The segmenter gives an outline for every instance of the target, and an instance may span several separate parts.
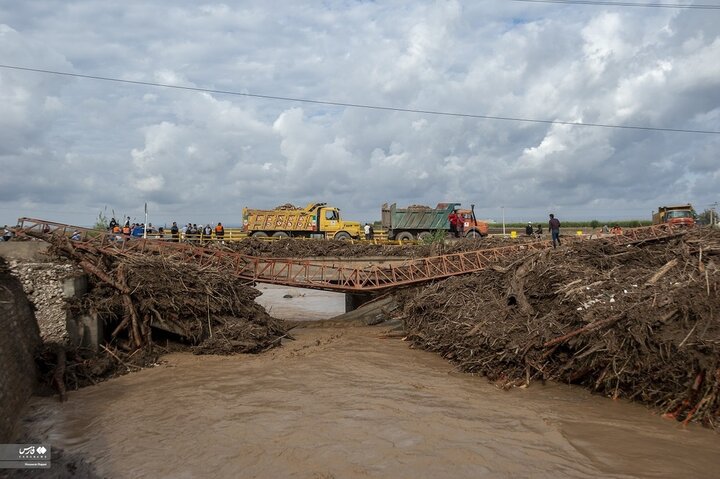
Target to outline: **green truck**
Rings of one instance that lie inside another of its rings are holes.
[[[463,236],[476,238],[488,235],[488,227],[486,223],[477,221],[474,214],[474,204],[470,210],[460,208],[461,203],[439,203],[434,209],[427,206],[413,205],[406,208],[400,208],[394,203],[388,207],[387,203],[382,206],[381,221],[382,227],[387,230],[388,239],[395,239],[403,241],[417,239],[421,240],[432,237],[436,230],[450,232],[450,224],[448,216],[454,211],[463,218]]]

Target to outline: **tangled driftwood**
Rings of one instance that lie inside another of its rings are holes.
[[[282,337],[288,337],[284,322],[271,317],[254,299],[261,293],[243,281],[212,266],[178,261],[172,258],[98,249],[88,245],[73,243],[60,234],[52,237],[52,251],[71,259],[90,275],[90,292],[70,305],[71,309],[90,314],[103,321],[110,328],[109,343],[101,346],[100,354],[91,354],[87,351],[50,346],[40,354],[40,364],[63,397],[62,383],[73,387],[93,383],[102,378],[141,367],[156,360],[158,346],[153,339],[153,325],[162,325],[163,329],[174,331],[195,354],[257,353],[279,345]]]
[[[404,294],[402,316],[409,337],[417,346],[437,352],[457,363],[461,370],[485,375],[502,387],[525,385],[536,379],[560,381],[582,385],[613,398],[627,398],[648,404],[679,420],[697,421],[716,428],[720,423],[720,297],[720,233],[699,230],[679,238],[630,246],[616,246],[598,241],[572,245],[559,250],[534,253],[514,263],[501,265],[474,275],[450,279]]]

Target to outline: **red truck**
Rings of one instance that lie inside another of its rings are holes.
[[[695,225],[694,212],[693,208],[691,204],[684,204],[686,205],[666,206],[659,207],[657,212],[653,213],[652,220],[654,224],[661,224],[668,223],[674,226],[685,227],[692,227]]]

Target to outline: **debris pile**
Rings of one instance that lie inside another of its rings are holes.
[[[304,208],[297,206],[296,206],[290,203],[286,203],[276,207],[275,210],[292,211],[302,210]]]
[[[77,387],[94,383],[101,379],[134,370],[155,362],[162,347],[154,342],[152,324],[176,333],[195,354],[256,353],[279,345],[281,338],[287,337],[284,322],[271,317],[254,299],[261,293],[244,282],[212,266],[180,262],[176,259],[125,252],[121,255],[79,243],[73,243],[63,236],[54,235],[51,249],[53,253],[70,259],[90,276],[90,292],[82,298],[68,302],[71,311],[88,313],[102,320],[111,333],[109,344],[101,346],[100,355],[81,349],[73,349],[57,343],[47,343],[39,358],[40,367],[48,383],[52,383],[63,398],[66,386]]]
[[[643,402],[682,422],[697,421],[712,427],[720,427],[720,232],[697,230],[677,238],[621,246],[600,240],[574,243],[559,249],[534,253],[514,262],[499,263],[492,268],[472,275],[452,278],[407,292],[401,298],[401,316],[409,338],[416,346],[437,352],[456,363],[462,371],[484,375],[501,387],[527,386],[534,380],[552,380],[581,385],[604,395]]]
[[[195,353],[255,353],[272,347],[284,333],[282,322],[271,317],[254,299],[262,293],[246,283],[212,266],[180,262],[160,256],[127,255],[122,257],[113,256],[108,275],[115,278],[114,284],[101,280],[82,301],[81,309],[96,314],[108,324],[116,324],[111,337],[118,338],[118,347],[128,350],[153,346],[150,325],[155,323],[188,339]]]

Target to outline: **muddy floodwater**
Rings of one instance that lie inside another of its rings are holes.
[[[313,290],[269,284],[259,283],[255,286],[262,294],[255,301],[261,305],[273,316],[281,319],[296,320],[318,320],[327,319],[345,312],[345,294]]]
[[[193,478],[216,477],[300,478],[655,477],[717,477],[720,464],[720,441],[717,434],[700,427],[686,427],[660,418],[641,406],[594,396],[583,390],[556,384],[502,392],[478,377],[457,373],[448,362],[429,352],[415,350],[399,339],[384,339],[382,326],[355,328],[316,328],[293,331],[297,339],[263,355],[222,357],[172,354],[159,366],[70,393],[68,402],[61,404],[51,398],[35,398],[27,411],[32,433],[48,437],[48,442],[89,459],[101,475],[114,478]]]

